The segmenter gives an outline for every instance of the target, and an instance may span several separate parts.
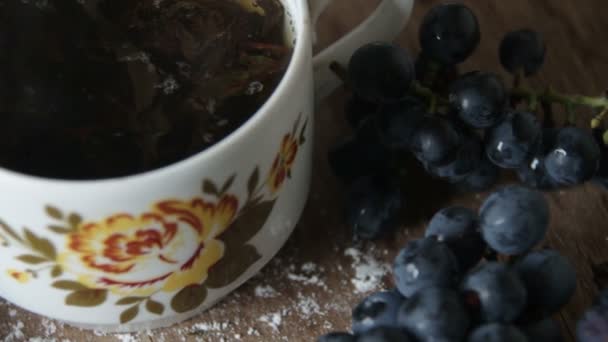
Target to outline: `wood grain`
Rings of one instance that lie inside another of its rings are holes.
[[[352,242],[349,230],[341,220],[343,189],[330,173],[326,161],[326,149],[349,133],[341,112],[347,93],[341,89],[317,112],[315,172],[312,192],[304,215],[292,237],[276,258],[258,275],[214,308],[189,321],[174,327],[137,334],[133,340],[150,341],[313,341],[319,334],[349,328],[351,309],[366,293],[357,292],[352,281],[357,275],[356,266],[389,263],[399,248],[409,239],[420,235],[429,216],[442,206],[456,203],[474,208],[479,206],[486,194],[462,196],[448,193],[415,172],[411,175],[412,185],[408,194],[408,217],[396,239],[375,243]],[[548,43],[548,57],[543,71],[531,80],[531,84],[539,87],[550,84],[560,90],[573,93],[600,94],[608,87],[608,48],[606,44],[608,3],[604,0],[541,0],[477,1],[464,1],[477,13],[483,31],[481,45],[473,57],[462,66],[462,70],[485,69],[501,73],[497,58],[497,47],[501,36],[508,30],[530,26],[543,33]],[[576,321],[598,291],[598,285],[593,281],[592,263],[608,262],[608,192],[586,185],[574,189],[547,194],[552,210],[551,227],[546,243],[568,256],[576,266],[578,273],[578,289],[574,298],[559,316],[566,334],[572,337]],[[103,336],[61,325],[28,313],[2,302],[0,306],[0,341],[20,341],[39,336],[49,336],[58,340],[85,341],[126,341],[126,336]],[[377,2],[373,0],[339,0],[321,17],[319,49],[331,43],[369,13]],[[416,3],[411,22],[397,40],[414,54],[418,52],[417,29],[424,12],[439,1],[421,0]],[[391,286],[390,275],[380,272],[382,278],[377,287]],[[584,125],[589,117],[582,114],[579,123]],[[261,291],[269,286],[274,289],[274,293]],[[353,262],[353,256],[362,258],[360,262]]]

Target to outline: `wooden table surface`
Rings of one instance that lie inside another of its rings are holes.
[[[367,293],[392,285],[388,266],[398,250],[407,240],[421,235],[428,218],[439,208],[452,204],[460,204],[476,209],[487,194],[471,195],[446,194],[438,189],[438,185],[423,178],[413,181],[407,198],[408,218],[397,236],[389,241],[368,243],[352,242],[351,233],[341,220],[343,189],[330,173],[326,161],[326,149],[349,132],[341,111],[347,93],[340,89],[318,111],[315,166],[313,188],[306,210],[292,237],[276,258],[258,275],[212,309],[189,321],[174,327],[131,335],[106,335],[72,328],[25,312],[0,300],[0,341],[163,341],[313,341],[319,334],[349,328],[351,308]],[[504,1],[494,0],[476,1],[465,1],[477,13],[482,29],[482,42],[473,57],[462,66],[462,70],[483,69],[501,72],[497,57],[497,48],[500,38],[508,30],[530,26],[543,33],[548,43],[548,54],[544,70],[530,82],[537,86],[552,84],[556,89],[572,93],[601,94],[608,86],[608,20],[604,17],[608,10],[608,3],[604,0],[514,0]],[[545,243],[560,251],[571,259],[578,271],[578,288],[574,298],[558,317],[571,340],[576,321],[589,304],[606,276],[593,271],[592,265],[608,261],[608,193],[589,184],[580,187],[547,195],[551,208],[551,228]],[[320,48],[333,41],[369,13],[376,4],[377,0],[338,0],[322,17],[320,25]],[[418,52],[417,29],[423,14],[438,1],[418,0],[411,20],[397,40],[414,54]]]

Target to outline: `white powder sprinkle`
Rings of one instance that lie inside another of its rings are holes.
[[[17,321],[17,322],[11,325],[12,329],[9,334],[4,337],[4,342],[23,341],[25,336],[22,330],[24,327],[24,325],[22,321]]]
[[[305,297],[300,294],[297,295],[300,299],[297,305],[298,310],[300,313],[302,319],[310,319],[314,315],[322,315],[321,309],[318,303],[311,297]]]
[[[360,250],[353,248],[349,248],[345,250],[344,254],[353,258],[352,268],[354,269],[355,274],[351,281],[354,286],[357,293],[365,293],[379,288],[382,283],[382,279],[389,271],[389,265],[385,263],[382,263],[377,260],[371,255],[363,254]]]
[[[300,267],[301,273],[294,272],[296,268],[294,264],[289,267],[292,272],[287,273],[287,279],[298,282],[304,285],[312,285],[320,287],[328,291],[328,288],[324,281],[321,278],[321,273],[322,269],[312,262],[309,262],[304,264]]]
[[[130,334],[115,334],[117,335],[113,335],[122,342],[138,342],[139,340],[134,336]]]
[[[264,315],[259,318],[259,321],[266,323],[277,332],[279,331],[279,328],[282,322],[282,316],[281,312],[277,312],[275,313],[271,313],[267,315]]]
[[[42,318],[41,323],[45,330],[44,331],[45,336],[52,336],[57,330],[57,328],[54,322],[49,320],[50,319],[43,319]]]
[[[9,309],[9,312],[8,313],[10,317],[12,317],[16,316],[17,312],[15,309]]]
[[[258,336],[261,334],[255,329],[250,327],[249,329],[248,327],[247,335],[252,336]]]
[[[276,290],[272,287],[270,285],[262,286],[264,285],[260,285],[256,287],[254,291],[256,296],[258,297],[267,298],[272,298],[277,296],[278,294]]]

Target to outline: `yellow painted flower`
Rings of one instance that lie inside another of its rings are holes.
[[[267,183],[272,194],[276,193],[281,187],[285,180],[289,175],[296,156],[298,151],[298,144],[296,139],[290,134],[287,134],[283,137],[279,151],[273,162],[267,181]]]
[[[200,283],[206,279],[208,269],[223,257],[225,244],[216,238],[232,223],[238,208],[238,199],[231,195],[225,195],[215,203],[196,198],[190,201],[168,200],[156,204],[151,211],[137,216],[118,214],[101,221],[84,223],[78,228],[77,232],[69,234],[67,238],[67,252],[60,255],[59,262],[63,268],[78,276],[80,282],[92,288],[106,288],[118,294],[146,296],[158,291],[173,292],[193,283]]]
[[[23,284],[27,283],[31,278],[31,274],[28,272],[23,272],[18,270],[12,269],[8,269],[7,271],[8,275],[20,283]]]

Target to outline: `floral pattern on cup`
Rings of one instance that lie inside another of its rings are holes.
[[[35,280],[41,272],[48,272],[53,280],[50,287],[66,292],[65,305],[79,307],[95,307],[105,303],[111,298],[116,298],[114,305],[126,307],[117,319],[121,323],[131,322],[143,310],[156,315],[163,315],[167,304],[176,312],[181,313],[195,309],[205,302],[208,289],[222,288],[233,283],[262,256],[249,241],[264,227],[277,199],[279,191],[289,177],[300,146],[305,143],[306,120],[300,129],[300,117],[294,124],[292,132],[284,135],[265,180],[260,182],[260,168],[256,165],[247,180],[247,196],[243,201],[231,192],[237,173],[231,174],[220,186],[208,178],[202,181],[202,196],[188,199],[164,199],[153,204],[143,213],[117,213],[98,220],[86,220],[76,213],[65,212],[56,206],[46,206],[46,214],[55,222],[47,227],[53,233],[63,235],[65,247],[59,253],[51,241],[25,228],[21,234],[0,219],[0,248],[16,244],[29,252],[15,257],[24,265],[23,269],[7,269],[5,275],[22,284]],[[154,296],[162,292],[172,294],[170,302],[164,303]]]

